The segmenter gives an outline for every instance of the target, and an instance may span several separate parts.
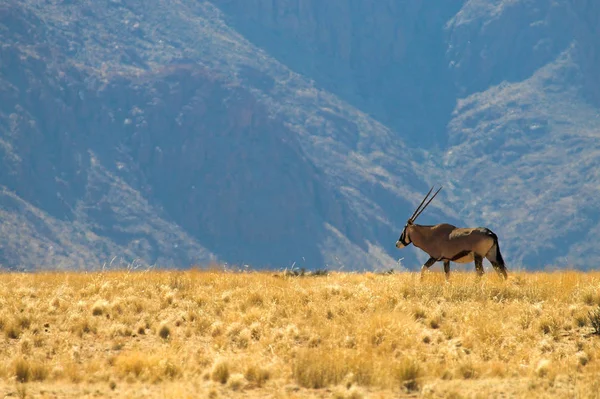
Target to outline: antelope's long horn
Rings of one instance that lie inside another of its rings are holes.
[[[424,202],[425,202],[432,191],[434,187],[432,186],[431,188],[422,201],[416,209],[413,214],[409,219],[409,220],[414,221],[415,217],[419,211]]]
[[[429,200],[421,209],[418,214],[417,213],[413,220],[414,221],[420,215],[431,202],[441,190],[443,187],[441,186],[434,194]]]

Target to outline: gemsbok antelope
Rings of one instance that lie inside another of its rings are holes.
[[[430,257],[421,268],[421,279],[423,278],[425,271],[437,261],[443,261],[445,276],[448,282],[450,271],[450,262],[463,263],[474,262],[478,276],[482,276],[484,272],[483,265],[483,257],[487,258],[498,273],[507,279],[506,268],[500,250],[497,235],[486,227],[466,228],[459,228],[446,223],[429,226],[414,224],[417,218],[431,202],[442,188],[441,186],[423,207],[423,205],[433,190],[433,186],[413,214],[408,220],[396,244],[396,248],[404,248],[412,243],[417,247],[427,253]]]

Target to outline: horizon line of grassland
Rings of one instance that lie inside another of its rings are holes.
[[[188,271],[197,272],[248,273],[265,273],[282,274],[286,276],[324,276],[330,274],[379,274],[383,275],[396,274],[415,274],[420,273],[420,267],[410,269],[403,266],[399,267],[380,267],[371,269],[365,268],[359,269],[330,268],[326,267],[318,268],[299,267],[294,265],[276,268],[270,267],[254,267],[250,265],[239,265],[224,263],[212,263],[204,265],[192,265],[185,267],[150,265],[141,265],[133,266],[133,262],[122,266],[100,266],[89,268],[53,268],[49,267],[28,269],[22,268],[3,268],[0,264],[0,274],[5,273],[97,273],[120,272],[142,273],[155,272],[184,272]],[[600,269],[550,266],[541,268],[529,269],[522,266],[512,269],[507,269],[508,275],[531,274],[544,274],[573,272],[578,273],[600,273]],[[474,266],[470,264],[451,264],[451,274],[465,274],[476,273]],[[429,268],[427,274],[434,274],[444,273],[440,265]],[[484,264],[485,275],[495,275],[496,273],[491,267]]]
[[[267,390],[332,388],[349,397],[349,389],[424,392],[455,390],[458,396],[469,394],[463,390],[482,380],[509,381],[504,388],[509,395],[585,397],[600,390],[600,329],[600,313],[600,271],[523,271],[510,273],[506,282],[492,271],[479,278],[474,271],[452,272],[449,284],[441,272],[428,273],[422,281],[419,272],[401,271],[392,273],[331,271],[319,274],[298,274],[277,270],[233,272],[219,268],[207,269],[194,268],[186,270],[41,271],[34,273],[5,272],[0,277],[0,338],[0,381],[94,383],[115,391],[136,383],[193,382],[203,390],[221,395]],[[476,388],[483,396],[497,396],[496,383]]]

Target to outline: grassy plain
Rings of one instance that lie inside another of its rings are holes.
[[[234,273],[194,270],[183,272],[137,272],[0,274],[0,395],[15,397],[131,397],[284,398],[491,397],[600,397],[600,335],[594,334],[592,312],[600,307],[600,272],[511,273],[506,283],[489,272],[479,281],[473,273],[454,273],[448,285],[440,273],[431,273],[422,283],[416,273],[377,274],[332,273],[328,275],[296,277],[275,273]]]

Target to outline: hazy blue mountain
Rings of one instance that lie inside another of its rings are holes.
[[[600,4],[592,1],[519,2],[506,1],[488,5],[484,2],[468,2],[448,24],[449,38],[449,59],[462,92],[448,127],[449,145],[443,160],[447,178],[455,184],[457,197],[473,196],[455,209],[467,220],[498,224],[503,237],[511,238],[506,246],[517,261],[529,267],[539,267],[550,264],[560,266],[574,265],[584,268],[595,268],[598,252],[592,244],[600,219],[598,198],[600,183],[597,167],[600,161]]]
[[[214,0],[216,4],[226,13],[228,21],[247,38],[296,71],[313,79],[323,88],[340,96],[353,105],[363,110],[396,131],[402,132],[405,140],[415,145],[440,146],[439,140],[445,138],[445,126],[455,104],[455,89],[452,79],[452,72],[447,66],[446,58],[445,24],[462,8],[463,0],[437,1],[434,5],[418,1],[312,0],[253,0],[245,2],[226,0]]]
[[[600,119],[600,6],[591,1],[440,1],[425,5],[418,1],[334,0],[155,1],[151,7],[140,0],[59,1],[10,0],[0,5],[0,264],[13,268],[92,268],[106,263],[182,267],[215,261],[264,267],[376,269],[404,266],[414,269],[424,257],[413,249],[398,251],[393,246],[406,219],[431,184],[443,184],[445,189],[422,217],[423,224],[447,221],[460,225],[485,225],[497,232],[508,267],[542,267],[546,265],[593,267],[597,250],[591,241],[600,227],[597,204]]]

